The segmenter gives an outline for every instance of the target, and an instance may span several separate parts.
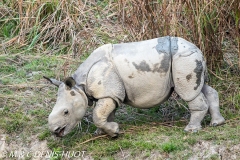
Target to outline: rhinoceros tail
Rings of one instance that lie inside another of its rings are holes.
[[[209,81],[207,68],[204,73],[204,81],[205,83]]]

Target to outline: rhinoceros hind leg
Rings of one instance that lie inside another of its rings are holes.
[[[112,137],[116,137],[118,135],[119,131],[119,125],[115,122],[110,122],[114,119],[112,119],[114,113],[115,107],[116,109],[116,104],[114,100],[110,98],[106,98],[98,100],[97,104],[93,111],[93,121],[96,126],[101,129]]]
[[[202,92],[196,98],[188,102],[189,107],[191,114],[190,121],[188,125],[186,126],[184,130],[187,131],[192,132],[196,132],[201,129],[201,122],[204,117],[206,114],[208,110],[208,105],[207,100]]]
[[[206,84],[203,87],[202,91],[206,98],[208,102],[209,106],[209,111],[211,115],[211,121],[210,125],[213,126],[215,126],[223,124],[225,121],[225,120],[222,116],[220,112],[219,105],[219,99],[217,91],[211,87]]]

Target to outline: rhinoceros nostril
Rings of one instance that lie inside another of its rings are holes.
[[[55,133],[59,133],[59,132],[61,128],[62,127],[59,127],[55,129],[54,132]]]

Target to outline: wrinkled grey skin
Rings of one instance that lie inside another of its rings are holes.
[[[124,103],[139,108],[149,108],[160,104],[167,100],[174,89],[183,100],[187,101],[191,114],[190,123],[185,127],[185,131],[198,131],[201,127],[201,121],[209,110],[212,119],[210,125],[214,126],[223,124],[225,120],[220,114],[218,93],[211,87],[205,84],[207,71],[205,62],[201,51],[193,44],[179,37],[170,37],[168,36],[145,41],[117,44],[110,44],[104,45],[95,50],[77,70],[71,77],[62,82],[46,78],[53,83],[59,86],[57,102],[48,118],[49,129],[58,136],[63,136],[70,132],[86,113],[87,106],[91,104],[95,101],[96,105],[93,111],[93,122],[99,128],[98,131],[105,132],[114,138],[119,132],[119,127],[117,123],[113,121],[116,107]]]

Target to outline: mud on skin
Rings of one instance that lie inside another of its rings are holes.
[[[194,71],[196,74],[197,79],[196,82],[197,86],[193,88],[195,89],[193,90],[197,90],[197,89],[201,82],[201,78],[203,70],[203,66],[201,61],[199,60],[195,60],[196,64],[196,69],[195,67]]]

